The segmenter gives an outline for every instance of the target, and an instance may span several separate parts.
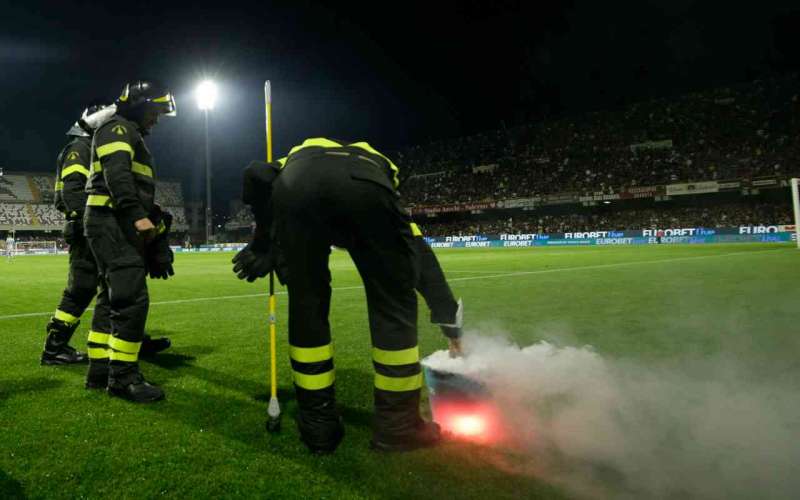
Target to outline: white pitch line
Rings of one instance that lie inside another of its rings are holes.
[[[504,273],[455,278],[449,279],[448,282],[455,282],[497,278],[523,276],[564,272],[600,269],[648,264],[664,263],[741,255],[750,255],[771,252],[779,252],[784,249],[768,249],[764,250],[733,252],[722,254],[682,257],[666,259],[637,261],[559,268],[530,271],[508,272]],[[267,293],[258,293],[256,294],[249,294],[181,299],[167,301],[151,302],[151,306],[169,305],[211,301],[261,297],[267,296]],[[50,312],[36,312],[34,313],[25,313],[0,316],[0,320],[25,318],[30,317],[48,316],[54,314]],[[334,287],[332,291],[339,291],[363,289],[363,286]],[[287,291],[278,291],[275,295],[285,295]],[[456,272],[471,272],[469,271],[447,271],[447,273]],[[476,272],[498,272],[496,271],[472,271]],[[87,311],[93,311],[90,307]]]

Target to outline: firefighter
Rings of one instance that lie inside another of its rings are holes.
[[[79,319],[96,294],[98,281],[96,264],[83,234],[82,221],[86,201],[85,186],[88,175],[91,156],[91,140],[94,129],[108,112],[103,113],[104,104],[93,104],[85,109],[80,119],[68,130],[67,135],[70,139],[58,156],[57,165],[54,202],[56,209],[65,215],[66,221],[63,233],[65,241],[69,246],[69,271],[67,284],[55,313],[46,326],[47,336],[41,359],[42,365],[53,365],[85,363],[88,357],[68,344],[79,323]],[[108,334],[108,304],[99,296],[89,337]]]
[[[373,350],[375,419],[371,447],[385,451],[399,451],[434,445],[441,439],[438,424],[422,420],[419,411],[420,394],[423,381],[417,339],[417,299],[415,289],[419,289],[434,309],[433,320],[443,325],[453,353],[460,353],[461,303],[454,300],[434,255],[398,201],[398,169],[389,159],[364,142],[351,143],[315,137],[293,148],[287,157],[273,164],[253,163],[245,170],[244,201],[252,206],[257,222],[252,242],[234,258],[234,272],[250,281],[267,275],[273,268],[288,289],[290,357],[299,409],[297,421],[303,442],[315,453],[333,453],[344,435],[343,426],[335,405],[333,347],[328,320],[331,292],[328,262],[331,245],[348,249],[365,285]]]
[[[86,190],[88,194],[84,219],[85,233],[99,270],[101,295],[107,297],[110,309],[110,335],[96,338],[89,344],[90,352],[105,353],[106,358],[92,357],[86,382],[106,386],[110,395],[136,402],[147,403],[163,399],[163,390],[145,380],[139,369],[138,361],[149,305],[146,277],[166,279],[173,274],[172,263],[173,257],[166,238],[172,218],[155,203],[155,164],[143,139],[157,123],[161,115],[175,116],[175,100],[165,87],[153,81],[137,80],[126,85],[116,104],[116,114],[96,130],[92,147],[92,162]]]
[[[95,261],[84,235],[82,220],[87,198],[85,191],[91,155],[91,141],[94,130],[114,114],[115,108],[98,102],[92,104],[84,110],[80,119],[66,132],[70,140],[58,156],[54,200],[55,207],[65,216],[64,238],[69,247],[69,271],[67,285],[54,315],[46,325],[47,337],[41,360],[42,365],[57,365],[83,363],[87,362],[87,356],[71,347],[69,341],[80,322],[80,318],[97,293],[98,279]],[[110,332],[109,313],[107,297],[101,294],[97,298],[89,336],[90,341],[96,338],[106,338]],[[154,354],[169,347],[170,342],[167,338],[153,339],[147,337],[142,350]],[[89,358],[98,351],[90,351]]]

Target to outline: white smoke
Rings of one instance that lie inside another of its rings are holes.
[[[516,472],[530,473],[557,484],[580,496],[604,498],[797,498],[800,493],[800,395],[793,389],[757,380],[733,360],[719,356],[674,364],[642,365],[603,357],[590,347],[560,347],[544,341],[522,348],[496,337],[490,338],[468,334],[465,339],[466,358],[451,359],[445,350],[432,354],[423,363],[435,369],[462,374],[485,385],[503,416],[508,434],[501,445],[521,452],[528,460],[503,460],[495,464]]]

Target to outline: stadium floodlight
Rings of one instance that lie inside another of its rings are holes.
[[[800,186],[799,188],[800,179],[796,178],[792,178],[790,181],[793,204],[794,222],[795,236],[798,249],[800,249]]]
[[[198,86],[195,92],[196,101],[200,110],[203,111],[205,120],[205,145],[206,179],[206,211],[205,215],[206,237],[206,244],[210,244],[213,230],[211,196],[211,165],[209,133],[209,112],[214,109],[218,93],[216,84],[211,80],[204,80]]]
[[[198,86],[195,93],[198,108],[203,111],[213,110],[215,105],[218,93],[216,84],[210,80],[203,80]]]

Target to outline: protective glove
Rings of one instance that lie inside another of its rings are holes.
[[[167,279],[175,274],[172,265],[174,261],[174,254],[169,245],[168,235],[170,231],[173,219],[172,215],[169,212],[161,211],[159,206],[157,213],[153,217],[153,222],[156,227],[155,232],[155,236],[146,247],[147,267],[149,275],[152,279]]]
[[[83,229],[82,218],[76,217],[66,221],[63,231],[63,236],[67,244],[71,246],[83,238]]]
[[[147,267],[150,278],[155,279],[167,279],[175,274],[173,268],[174,256],[173,252],[167,244],[166,248],[159,251],[150,253],[147,263]]]
[[[231,262],[234,264],[233,271],[239,279],[247,279],[248,282],[252,282],[259,278],[267,276],[274,268],[274,259],[272,253],[251,242],[243,249],[237,253]]]

